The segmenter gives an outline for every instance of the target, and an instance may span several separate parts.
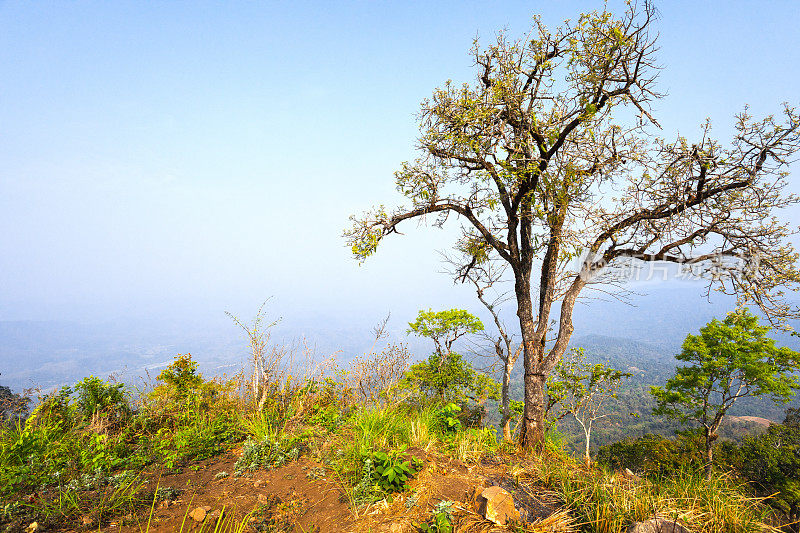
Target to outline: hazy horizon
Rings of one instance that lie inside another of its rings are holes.
[[[364,344],[349,337],[351,331],[365,331],[391,310],[397,334],[419,309],[461,307],[482,314],[472,290],[444,276],[438,253],[451,244],[455,226],[441,230],[406,225],[403,235],[386,240],[378,254],[359,266],[340,236],[350,216],[377,204],[394,205],[402,199],[394,190],[393,172],[415,155],[419,103],[450,78],[457,83],[475,78],[468,53],[476,35],[484,45],[503,27],[515,38],[527,30],[536,12],[550,28],[604,3],[570,1],[564,2],[454,3],[313,3],[142,4],[134,2],[0,3],[0,204],[0,321],[51,321],[90,325],[163,324],[139,329],[143,345],[174,325],[174,339],[214,338],[238,351],[237,331],[224,314],[225,310],[249,320],[262,301],[271,296],[271,314],[283,317],[293,331],[334,342],[338,330],[348,351]],[[693,136],[708,116],[721,143],[729,142],[735,113],[749,103],[753,116],[779,112],[782,101],[797,104],[800,56],[796,28],[800,3],[659,2],[660,90],[669,94],[655,106],[664,137]],[[604,304],[597,304],[588,331],[581,331],[578,310],[576,337],[599,330]],[[0,365],[10,369],[19,363],[8,351],[0,353]],[[797,225],[800,216],[794,211],[781,214]],[[618,14],[625,4],[616,0],[607,6]],[[791,176],[790,191],[800,192],[796,177]],[[706,310],[718,310],[724,298]]]

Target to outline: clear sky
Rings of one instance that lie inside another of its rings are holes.
[[[472,301],[469,290],[452,287],[433,251],[448,246],[447,232],[408,229],[405,237],[389,239],[375,257],[359,268],[340,238],[348,216],[378,203],[397,203],[392,174],[402,160],[413,159],[418,103],[446,80],[472,81],[468,50],[475,36],[488,43],[500,27],[520,36],[536,12],[551,26],[603,4],[583,1],[471,2],[0,2],[0,320],[33,319],[95,320],[126,316],[141,317],[253,311],[264,297],[275,295],[274,306],[285,315],[342,316],[361,314],[378,317],[388,309],[444,308]],[[777,112],[782,101],[800,104],[800,3],[791,1],[748,2],[726,1],[659,1],[661,87],[669,96],[656,106],[666,135],[691,134],[710,116],[721,139],[728,140],[733,114],[748,102],[755,114]]]

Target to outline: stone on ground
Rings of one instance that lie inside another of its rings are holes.
[[[211,506],[205,506],[201,507],[196,507],[190,514],[190,516],[194,521],[199,522],[203,522],[211,509]]]
[[[479,513],[488,520],[499,525],[506,525],[509,521],[514,520],[519,521],[521,517],[519,511],[515,508],[512,495],[497,485],[483,490],[478,499]]]

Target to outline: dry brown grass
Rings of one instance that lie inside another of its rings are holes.
[[[518,482],[550,487],[581,522],[591,525],[591,530],[600,533],[620,533],[626,531],[630,524],[656,517],[679,521],[692,531],[699,533],[714,533],[723,531],[778,533],[779,530],[769,524],[769,510],[762,499],[748,497],[743,486],[729,476],[719,475],[708,481],[701,473],[678,473],[672,478],[656,483],[646,480],[634,480],[595,468],[588,468],[570,459],[550,457],[546,459],[534,459],[512,470]]]
[[[572,533],[578,531],[577,522],[566,509],[562,509],[545,518],[536,521],[532,523],[516,524],[515,529],[495,524],[468,507],[457,507],[453,517],[454,533],[504,533],[511,531],[534,533]]]

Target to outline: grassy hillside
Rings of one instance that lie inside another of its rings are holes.
[[[678,517],[694,531],[773,531],[783,511],[754,499],[745,479],[723,465],[710,481],[690,467],[670,472],[669,480],[625,478],[612,470],[576,463],[554,440],[535,455],[522,455],[513,443],[499,442],[494,429],[480,423],[475,403],[445,404],[425,395],[387,395],[404,375],[405,367],[385,364],[392,351],[368,354],[351,368],[332,367],[326,375],[292,375],[288,367],[276,366],[255,384],[241,375],[231,379],[204,380],[190,357],[180,356],[145,390],[135,391],[91,377],[43,399],[27,420],[18,419],[0,429],[0,526],[9,531],[45,529],[60,531],[624,531],[630,523],[657,515]],[[488,522],[473,508],[472,494],[476,486],[499,485],[513,494],[521,519],[504,529]]]

